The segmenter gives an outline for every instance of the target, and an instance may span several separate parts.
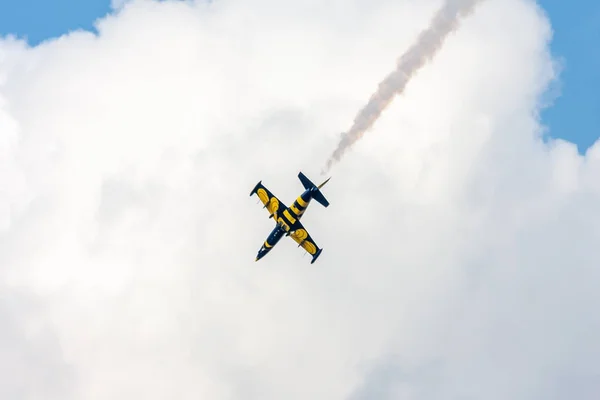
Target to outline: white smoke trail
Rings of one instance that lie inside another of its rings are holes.
[[[359,113],[355,119],[353,125],[348,132],[342,134],[342,139],[328,161],[322,173],[325,174],[335,162],[339,161],[348,148],[361,138],[367,130],[371,128],[382,112],[389,104],[393,100],[394,96],[402,93],[412,76],[432,58],[440,49],[446,37],[458,28],[459,19],[466,16],[474,11],[476,5],[484,0],[446,0],[445,4],[434,16],[429,27],[421,33],[411,48],[398,59],[396,70],[391,73],[380,83],[377,91],[371,97],[368,103]]]

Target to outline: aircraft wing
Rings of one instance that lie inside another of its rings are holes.
[[[301,223],[298,220],[294,225],[294,231],[289,236],[301,247],[307,252],[313,256],[313,259],[312,264],[320,254],[322,250],[318,246],[314,240],[307,231]]]
[[[272,218],[279,210],[284,210],[287,208],[285,204],[281,202],[278,198],[263,185],[260,181],[254,188],[250,194],[250,196],[256,193],[263,205],[267,210]]]

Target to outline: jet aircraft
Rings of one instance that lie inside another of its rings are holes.
[[[265,256],[279,241],[284,236],[290,236],[301,247],[312,256],[311,264],[314,263],[321,253],[323,248],[319,248],[300,221],[310,202],[313,198],[324,207],[328,207],[329,203],[320,190],[329,180],[329,178],[319,185],[315,185],[301,172],[297,175],[305,189],[305,190],[294,202],[292,206],[288,207],[284,204],[274,195],[259,181],[249,195],[256,194],[267,210],[276,223],[275,227],[269,235],[258,252],[255,262],[259,260]]]

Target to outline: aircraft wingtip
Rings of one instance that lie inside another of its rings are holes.
[[[322,252],[323,249],[322,248],[318,250],[314,255],[312,259],[311,264],[313,264],[315,262]]]

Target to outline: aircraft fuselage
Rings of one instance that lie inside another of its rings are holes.
[[[308,189],[303,192],[294,202],[292,205],[282,210],[275,210],[275,211],[272,217],[275,221],[276,225],[267,238],[258,252],[256,260],[257,261],[266,255],[279,241],[286,233],[293,232],[297,222],[301,219],[309,204],[312,198],[312,190]]]

